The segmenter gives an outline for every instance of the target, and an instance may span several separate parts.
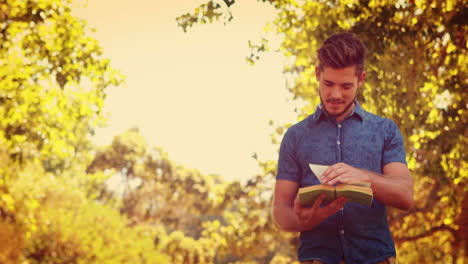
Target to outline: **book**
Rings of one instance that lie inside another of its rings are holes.
[[[299,200],[302,206],[311,206],[320,194],[324,193],[326,196],[324,200],[326,202],[330,202],[341,196],[345,197],[351,202],[355,202],[370,207],[372,203],[373,195],[372,189],[370,187],[370,183],[366,182],[355,182],[357,183],[344,184],[340,184],[333,186],[325,184],[321,184],[300,188],[298,192]],[[310,164],[310,167],[321,183],[322,183],[321,176],[328,166],[322,165]]]
[[[313,164],[309,164],[309,166],[312,171],[316,176],[320,182],[321,183],[323,182],[321,177],[323,173],[327,170],[329,166],[323,165]]]
[[[341,196],[343,196],[347,198],[349,202],[354,202],[370,207],[372,203],[373,195],[371,187],[361,186],[365,183],[354,183],[352,184],[339,184],[336,186],[321,184],[300,188],[298,193],[300,204],[303,206],[311,206],[317,198],[317,197],[323,193],[326,194],[324,201],[328,203],[336,199]]]

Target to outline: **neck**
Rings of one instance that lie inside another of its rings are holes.
[[[339,114],[335,115],[336,122],[339,123],[346,117],[349,115],[354,108],[355,106],[355,102],[354,100]]]

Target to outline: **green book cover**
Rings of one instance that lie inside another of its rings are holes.
[[[336,185],[335,191],[336,189],[336,198],[337,198],[341,196],[347,197],[348,201],[359,203],[367,206],[370,207],[372,203],[373,196],[372,189],[369,187],[365,187],[357,185],[351,184],[342,184],[337,186]]]
[[[300,204],[303,206],[311,206],[320,194],[325,193],[326,195],[325,202],[330,202],[341,196],[347,197],[348,202],[354,202],[365,205],[370,207],[372,203],[373,195],[372,190],[368,183],[358,183],[356,184],[341,184],[336,186],[336,187],[328,185],[323,184],[315,185],[307,187],[300,188],[298,193]]]
[[[357,183],[344,184],[340,184],[335,187],[329,185],[323,184],[300,188],[298,193],[300,202],[302,206],[308,206],[312,205],[315,200],[320,194],[325,193],[326,195],[325,202],[330,202],[341,196],[347,197],[348,201],[359,203],[370,207],[372,203],[373,195],[370,183],[366,182],[355,182]],[[320,182],[322,184],[322,174],[327,170],[329,166],[325,165],[313,164],[309,164],[310,168],[314,173]]]
[[[330,202],[334,200],[336,195],[335,192],[336,192],[335,187],[327,185],[319,184],[321,185],[317,185],[301,188],[299,190],[299,200],[301,205],[304,206],[309,206],[313,204],[320,194],[325,193],[326,195],[325,199],[323,200],[326,202]]]

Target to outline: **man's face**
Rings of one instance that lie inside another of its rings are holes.
[[[322,104],[328,114],[335,116],[338,122],[345,118],[352,110],[353,106],[353,103],[357,93],[357,89],[362,86],[365,76],[365,71],[359,76],[356,75],[356,66],[350,66],[342,69],[336,69],[329,67],[324,67],[322,72],[317,66],[316,71],[316,76],[319,83],[319,93]]]

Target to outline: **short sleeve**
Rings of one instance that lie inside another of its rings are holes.
[[[389,119],[385,131],[385,143],[383,153],[382,161],[383,166],[392,162],[401,162],[406,164],[406,154],[405,152],[403,138],[399,130],[397,125]]]
[[[281,143],[280,148],[278,163],[276,179],[287,180],[298,182],[300,181],[300,168],[296,157],[296,153],[297,139],[294,132],[291,128],[288,129],[283,138]]]

